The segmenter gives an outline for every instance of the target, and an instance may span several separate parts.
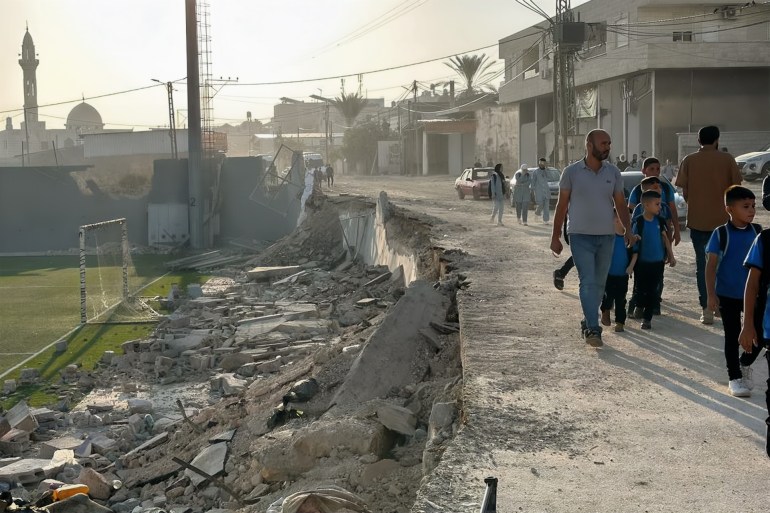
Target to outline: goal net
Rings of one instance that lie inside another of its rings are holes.
[[[143,283],[136,271],[131,258],[128,241],[127,223],[125,219],[115,219],[107,221],[81,226],[79,231],[80,249],[80,275],[81,323],[125,323],[151,321],[158,318],[158,314],[138,294]]]

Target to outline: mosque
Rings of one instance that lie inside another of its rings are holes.
[[[11,165],[15,166],[33,163],[40,164],[57,161],[57,152],[74,153],[82,144],[82,136],[86,134],[103,133],[111,130],[104,130],[104,124],[98,111],[92,106],[84,101],[73,108],[67,117],[64,129],[47,129],[45,121],[39,120],[38,107],[38,93],[36,70],[39,64],[33,39],[27,28],[23,38],[21,56],[18,62],[23,71],[24,105],[19,128],[14,128],[14,118],[6,117],[4,130],[0,130],[0,165]]]

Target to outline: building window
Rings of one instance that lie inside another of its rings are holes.
[[[628,19],[626,14],[622,14],[615,22],[616,42],[616,47],[618,48],[627,46],[629,41],[628,26]]]
[[[539,72],[539,46],[538,44],[524,53],[522,61],[523,69],[523,75],[524,79],[532,78],[538,76]]]
[[[606,54],[606,46],[607,24],[606,22],[602,22],[598,23],[588,23],[586,26],[586,40],[583,47],[582,58],[589,58]]]
[[[673,34],[673,42],[693,42],[693,35],[692,31],[674,31]]]

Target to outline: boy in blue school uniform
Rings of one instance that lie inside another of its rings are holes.
[[[616,212],[615,217],[615,235],[612,258],[601,305],[601,323],[605,326],[611,326],[611,316],[610,311],[614,305],[615,311],[615,332],[623,332],[627,316],[626,307],[626,300],[630,270],[629,266],[630,260],[624,237],[625,230]]]
[[[634,245],[629,270],[634,272],[638,306],[643,312],[643,318],[641,324],[641,329],[651,329],[651,322],[654,311],[659,305],[658,287],[663,275],[664,267],[666,263],[673,267],[676,262],[673,254],[671,242],[665,222],[659,216],[661,208],[661,194],[653,190],[647,190],[641,194],[641,200],[643,207],[643,214],[632,223],[632,231],[636,237],[637,241]]]
[[[728,394],[737,397],[750,397],[753,386],[751,379],[751,365],[758,356],[759,350],[750,353],[746,352],[739,356],[739,337],[741,329],[741,314],[744,309],[744,290],[749,271],[743,264],[757,235],[761,230],[761,226],[752,223],[756,212],[754,192],[744,187],[735,185],[727,189],[724,196],[725,209],[730,217],[729,222],[714,230],[706,247],[707,259],[705,274],[707,289],[707,308],[709,312],[719,312],[723,320],[724,340],[724,352],[728,375]]]
[[[764,230],[755,238],[744,263],[749,272],[744,291],[744,315],[742,329],[739,336],[739,342],[742,348],[748,353],[760,352],[763,346],[767,348],[770,337],[770,311],[768,307],[767,294],[770,281],[770,230]],[[768,387],[765,398],[768,415],[765,421],[767,427],[766,452],[770,458],[770,377],[767,381]],[[768,370],[770,374],[770,354],[766,351],[765,356],[768,361]]]

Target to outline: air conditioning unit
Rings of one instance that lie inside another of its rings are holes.
[[[540,71],[540,78],[546,80],[551,78],[551,75],[552,69],[543,67]]]
[[[722,15],[722,18],[726,20],[733,20],[737,18],[737,16],[736,9],[732,7],[726,7],[721,11]]]

